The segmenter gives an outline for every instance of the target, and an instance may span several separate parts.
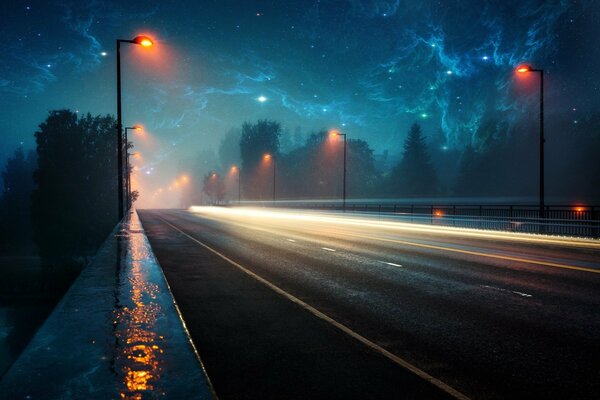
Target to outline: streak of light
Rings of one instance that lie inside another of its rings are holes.
[[[262,221],[266,220],[277,221],[297,221],[307,223],[316,223],[387,229],[396,231],[441,234],[450,236],[469,237],[478,239],[499,240],[536,244],[555,245],[596,249],[600,249],[600,244],[597,240],[581,238],[553,237],[523,233],[495,231],[482,231],[474,229],[450,227],[432,226],[414,224],[397,221],[379,221],[368,218],[327,214],[316,212],[294,210],[290,211],[280,210],[269,210],[254,208],[234,208],[191,206],[191,212],[239,220],[245,219],[249,221],[254,220]]]

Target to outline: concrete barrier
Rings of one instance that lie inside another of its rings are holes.
[[[0,382],[0,397],[10,399],[121,399],[154,398],[177,399],[210,399],[216,396],[183,322],[161,269],[153,253],[135,211],[116,228],[102,245],[93,261],[83,271],[23,352]]]

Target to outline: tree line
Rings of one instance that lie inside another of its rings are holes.
[[[538,183],[538,136],[537,125],[530,121],[524,121],[512,126],[487,118],[471,136],[477,139],[463,149],[450,149],[440,145],[445,139],[439,133],[426,136],[418,122],[412,125],[400,147],[400,158],[393,162],[388,159],[389,151],[376,155],[366,140],[347,138],[347,198],[361,198],[378,197],[428,199],[439,197],[503,197],[536,198]],[[340,136],[334,140],[326,130],[304,135],[304,141],[294,146],[289,146],[289,131],[285,131],[280,123],[272,120],[259,120],[254,123],[246,122],[238,129],[233,129],[226,134],[216,154],[206,151],[202,152],[194,163],[183,167],[197,177],[196,185],[187,193],[182,205],[237,200],[236,176],[229,171],[232,164],[240,167],[241,191],[243,200],[272,200],[272,174],[273,162],[276,167],[275,185],[277,199],[340,199],[342,191],[343,140]],[[546,193],[551,202],[571,202],[600,203],[600,185],[593,184],[600,174],[600,166],[596,154],[600,147],[600,115],[592,115],[584,120],[574,122],[567,120],[557,122],[547,135],[546,152]],[[274,160],[266,165],[263,159],[264,154],[271,154]],[[299,143],[297,129],[293,141]]]
[[[93,116],[89,114],[80,117],[77,113],[67,110],[51,111],[35,133],[36,151],[26,154],[21,147],[17,148],[2,172],[3,187],[0,210],[0,253],[5,254],[30,253],[34,245],[44,265],[56,269],[82,266],[112,230],[117,222],[116,163],[117,156],[116,123],[112,116]]]

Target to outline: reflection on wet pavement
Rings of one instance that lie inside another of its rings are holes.
[[[114,329],[116,340],[116,346],[114,358],[114,369],[119,378],[119,391],[121,398],[135,400],[164,395],[164,386],[161,381],[161,377],[164,366],[163,347],[164,337],[157,333],[156,325],[157,319],[163,316],[163,311],[157,299],[159,287],[149,279],[148,271],[144,262],[150,256],[143,235],[139,234],[139,221],[132,220],[129,231],[126,250],[130,255],[124,259],[130,260],[130,264],[123,265],[119,272],[118,300],[120,307],[115,310]]]

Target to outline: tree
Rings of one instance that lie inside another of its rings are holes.
[[[117,187],[115,183],[117,154],[115,133],[116,123],[112,117],[87,115],[79,119],[76,113],[67,110],[51,111],[35,134],[37,146],[38,165],[33,177],[37,186],[32,195],[32,215],[34,239],[38,247],[44,263],[54,265],[60,263],[72,264],[94,254],[97,247],[111,231],[117,221],[117,206],[116,201]]]
[[[225,194],[225,187],[223,181],[218,174],[214,172],[210,172],[205,175],[203,181],[203,192],[209,197],[211,204],[218,204],[224,200]]]
[[[260,120],[253,124],[246,122],[242,125],[242,133],[240,141],[240,150],[242,165],[242,181],[244,197],[248,199],[255,198],[268,198],[269,189],[272,182],[267,179],[269,168],[259,168],[265,153],[271,154],[277,161],[279,154],[279,138],[281,134],[281,125],[277,122],[265,119],[266,120]]]
[[[218,153],[220,164],[222,170],[226,170],[233,165],[239,166],[241,160],[240,153],[240,144],[241,132],[239,128],[237,129],[232,129],[228,131],[221,141],[219,146]]]
[[[27,246],[31,241],[31,217],[30,213],[31,203],[31,193],[33,189],[33,172],[36,164],[35,153],[31,152],[26,157],[23,148],[20,147],[16,149],[12,158],[8,159],[5,168],[1,174],[3,182],[3,192],[0,201],[0,243],[10,246],[14,251],[18,247]]]
[[[403,156],[401,160],[391,172],[389,178],[389,187],[394,195],[413,196],[435,196],[438,192],[438,182],[436,174],[430,159],[425,139],[422,133],[419,124],[413,124],[404,144]]]

